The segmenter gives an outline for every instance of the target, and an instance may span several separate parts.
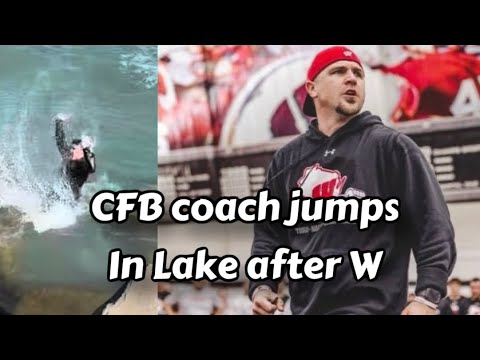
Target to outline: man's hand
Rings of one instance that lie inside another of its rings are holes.
[[[266,287],[258,290],[254,294],[252,305],[252,310],[254,315],[273,315],[276,310],[283,312],[284,310],[284,303],[278,294],[274,293],[271,289]]]
[[[54,116],[53,120],[57,121],[61,121],[66,122],[72,119],[72,114],[64,113],[58,113]]]
[[[424,304],[420,303],[416,301],[412,301],[402,312],[401,315],[436,315],[436,310]]]

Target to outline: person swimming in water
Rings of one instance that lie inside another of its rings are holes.
[[[66,179],[72,190],[75,200],[79,200],[81,193],[81,188],[88,179],[90,175],[96,171],[95,155],[91,149],[91,142],[87,139],[74,138],[69,145],[65,139],[64,122],[70,119],[70,116],[63,114],[58,114],[54,116],[55,126],[55,137],[57,147],[62,157],[62,174]]]

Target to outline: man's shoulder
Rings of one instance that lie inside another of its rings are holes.
[[[411,137],[407,134],[399,130],[385,124],[373,127],[372,127],[371,131],[370,136],[372,140],[377,142],[381,145],[390,148],[407,150],[418,149],[417,145]]]
[[[274,159],[285,159],[293,154],[300,154],[302,149],[305,147],[306,137],[306,133],[295,136],[278,148],[274,155]]]
[[[471,303],[470,302],[471,300],[467,297],[462,295],[459,300],[460,303],[467,304],[467,305]]]
[[[369,128],[370,133],[370,137],[376,140],[381,141],[396,141],[397,137],[402,135],[402,133],[388,125],[383,123],[381,124],[379,123]]]

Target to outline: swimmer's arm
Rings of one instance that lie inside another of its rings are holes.
[[[85,151],[86,158],[87,158],[90,169],[90,173],[95,173],[96,167],[96,160],[95,155],[91,150],[87,148]]]
[[[55,119],[55,135],[57,147],[62,157],[66,157],[68,153],[68,146],[65,140],[65,133],[63,127],[63,121],[59,119]]]

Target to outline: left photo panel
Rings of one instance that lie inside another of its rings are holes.
[[[148,314],[156,312],[156,285],[150,281],[149,269],[143,282],[107,281],[109,251],[120,248],[124,254],[142,255],[150,265],[157,241],[157,227],[139,222],[133,213],[125,223],[98,223],[91,215],[89,208],[92,197],[100,191],[157,190],[157,46],[129,45],[16,46],[0,46],[2,65],[0,72],[0,312],[8,314],[51,314],[70,315]]]

